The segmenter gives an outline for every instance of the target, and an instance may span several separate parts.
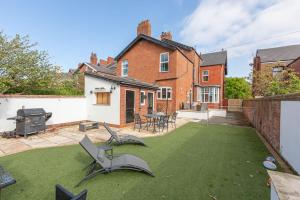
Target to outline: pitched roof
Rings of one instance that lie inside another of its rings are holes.
[[[263,49],[258,49],[256,55],[257,56],[259,56],[261,60],[261,62],[269,62],[286,61],[290,61],[294,60],[300,56],[300,45],[292,45],[288,46],[285,46],[273,48]]]
[[[112,69],[107,67],[106,65],[96,65],[89,63],[82,63],[82,65],[84,64],[95,70],[95,71],[104,73],[113,75],[115,74],[115,70]]]
[[[158,85],[154,84],[147,83],[139,80],[127,77],[121,77],[114,75],[107,74],[99,72],[85,72],[85,76],[86,75],[102,79],[107,80],[121,84],[128,85],[145,88],[157,90],[158,89]]]
[[[189,50],[193,50],[194,48],[190,46],[184,44],[171,40],[167,39],[163,39],[162,41],[167,43],[173,46],[176,46],[182,49]]]
[[[105,66],[107,68],[111,70],[112,70],[115,74],[117,66],[117,62],[115,60],[114,62]]]
[[[227,66],[227,51],[218,51],[220,52],[216,52],[204,54],[201,55],[203,60],[202,65],[203,66],[208,66],[222,64],[226,66]]]
[[[119,60],[120,57],[124,55],[127,51],[133,47],[135,43],[142,39],[149,41],[164,47],[169,49],[174,50],[176,49],[176,47],[170,44],[157,39],[143,34],[139,34],[136,38],[125,47],[126,48],[122,50],[115,58],[115,60]]]
[[[184,56],[192,63],[193,63],[181,50],[180,48],[188,50],[192,50],[193,48],[183,44],[170,40],[165,40],[167,39],[161,40],[159,40],[155,38],[142,34],[139,34],[136,38],[119,53],[115,58],[115,60],[119,60],[121,56],[122,56],[136,44],[134,43],[136,43],[142,39],[149,41],[166,48],[173,50],[179,50],[180,53]]]

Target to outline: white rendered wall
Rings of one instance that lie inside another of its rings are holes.
[[[282,155],[297,172],[300,173],[300,154],[299,156],[300,148],[300,101],[282,101],[281,104],[281,111],[280,122],[281,120],[280,129],[280,150]]]
[[[85,94],[87,101],[88,116],[87,117],[88,120],[96,121],[109,123],[111,124],[120,125],[120,86],[110,81],[108,81],[89,76],[85,76]],[[111,100],[110,105],[97,105],[96,102],[96,96],[94,92],[95,88],[104,88],[106,92],[107,91],[110,91],[112,85],[116,89],[112,91],[111,96]]]
[[[180,118],[184,118],[196,120],[206,120],[208,115],[205,113],[197,111],[192,111],[186,110],[188,111],[183,110],[179,110],[178,113],[178,117]],[[210,109],[209,112],[209,118],[213,117],[214,116],[226,117],[226,110],[218,110]]]
[[[52,112],[52,117],[47,121],[47,125],[56,124],[86,120],[87,116],[86,99],[82,97],[43,97],[41,98],[37,96],[35,97],[25,97],[27,96],[22,97],[18,96],[19,97],[4,97],[0,96],[0,132],[6,131],[10,131],[15,129],[15,121],[11,120],[7,120],[7,118],[16,116],[17,110],[22,108],[23,105],[26,108],[43,108],[47,112]]]

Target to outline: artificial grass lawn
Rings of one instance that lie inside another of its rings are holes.
[[[130,200],[153,199],[170,199],[175,200],[192,199],[211,200],[215,198],[219,200],[269,199],[269,189],[266,185],[267,175],[262,166],[262,162],[268,153],[253,129],[240,127],[216,125],[203,126],[197,123],[190,123],[179,128],[173,133],[160,137],[146,138],[145,140],[149,147],[130,145],[119,146],[114,148],[114,153],[131,153],[137,155],[146,160],[156,176],[154,178],[138,172],[121,171],[98,176],[85,182],[77,188],[73,188],[84,176],[86,172],[82,170],[91,160],[85,151],[78,145],[34,150],[0,158],[0,162],[17,180],[17,184],[2,190],[2,199],[21,199],[40,200],[45,199],[54,200],[55,192],[54,185],[60,183],[74,193],[77,193],[84,189],[88,189],[88,200],[126,199]]]

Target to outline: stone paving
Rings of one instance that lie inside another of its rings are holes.
[[[28,136],[27,138],[22,137],[5,139],[0,137],[0,157],[7,155],[13,154],[33,149],[50,147],[61,146],[76,144],[86,135],[94,142],[103,142],[109,139],[110,135],[102,125],[99,129],[92,129],[85,132],[80,132],[78,129],[78,125],[55,129],[51,131],[46,131],[46,133],[42,133]],[[150,131],[141,130],[141,132],[133,131],[133,127],[127,127],[119,129],[113,127],[120,135],[124,134],[128,134],[135,135],[139,137],[150,137],[162,135],[169,133],[174,128],[169,128],[169,131],[159,132],[154,133]],[[188,120],[182,119],[177,119],[177,127],[181,126],[188,122]]]

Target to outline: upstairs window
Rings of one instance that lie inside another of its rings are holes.
[[[209,71],[208,70],[204,70],[203,72],[202,70],[202,81],[207,82],[209,79]]]
[[[160,56],[160,72],[168,72],[169,66],[169,53],[167,52],[163,53],[161,53]]]
[[[96,94],[96,104],[99,105],[110,105],[110,93],[108,92],[99,92],[97,93]]]
[[[122,70],[121,73],[122,76],[128,76],[128,60],[123,60],[121,66],[122,69],[120,70]]]
[[[170,87],[160,87],[158,91],[157,92],[157,98],[160,100],[168,100],[166,99],[171,100],[172,98],[172,88]]]

